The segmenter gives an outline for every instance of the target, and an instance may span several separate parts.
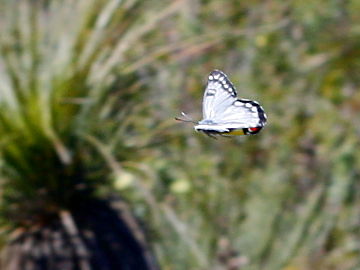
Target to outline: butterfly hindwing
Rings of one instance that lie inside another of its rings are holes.
[[[266,122],[266,116],[263,109],[258,102],[245,99],[236,99],[233,103],[224,110],[214,116],[213,121],[217,123],[221,123],[233,126],[236,126],[240,128],[259,127],[263,127]]]

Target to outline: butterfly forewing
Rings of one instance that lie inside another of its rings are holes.
[[[227,77],[223,72],[217,70],[213,70],[208,77],[208,81],[203,100],[203,119],[211,119],[213,118],[222,111],[229,107],[235,101],[237,96],[236,91],[234,87]]]

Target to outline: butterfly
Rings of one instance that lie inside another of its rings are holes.
[[[258,102],[246,99],[242,99],[238,98],[235,88],[225,73],[219,70],[214,70],[208,75],[208,80],[203,99],[203,118],[200,122],[195,122],[184,113],[181,114],[187,119],[176,118],[177,120],[195,123],[194,129],[197,131],[203,132],[212,138],[218,135],[226,136],[231,135],[251,135],[259,133],[266,123],[267,117],[263,109]]]

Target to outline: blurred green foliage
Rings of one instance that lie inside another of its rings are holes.
[[[0,112],[1,164],[1,221],[7,229],[31,223],[34,215],[42,215],[67,206],[71,192],[79,187],[88,186],[101,196],[115,190],[130,203],[134,212],[146,225],[150,242],[163,270],[200,269],[274,269],[295,270],[318,269],[360,269],[360,226],[359,139],[360,131],[360,2],[355,0],[335,1],[237,1],[185,0],[171,1],[70,1],[19,1],[15,3],[3,0],[1,4]],[[258,136],[213,140],[194,132],[192,126],[172,120],[182,110],[200,120],[202,95],[208,73],[215,68],[225,71],[237,88],[240,97],[258,100],[268,114],[268,124]]]

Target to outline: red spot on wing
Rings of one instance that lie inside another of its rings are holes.
[[[258,127],[253,127],[255,128],[249,128],[250,131],[255,132],[260,130],[262,128]]]

